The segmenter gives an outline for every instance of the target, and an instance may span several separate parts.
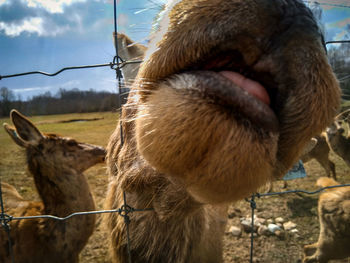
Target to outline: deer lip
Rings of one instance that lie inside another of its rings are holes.
[[[246,62],[242,53],[236,50],[222,49],[219,47],[208,53],[212,55],[203,56],[203,58],[189,64],[182,72],[195,70],[212,71],[219,73],[223,76],[243,89],[251,95],[268,105],[271,109],[278,116],[281,108],[284,102],[285,95],[283,91],[280,92],[280,86],[276,79],[274,72],[276,72],[275,67],[276,67],[270,58],[265,54],[264,57],[256,57],[255,61],[248,63]]]
[[[211,84],[218,87],[214,88],[218,94],[222,103],[234,109],[236,116],[240,116],[240,119],[245,123],[250,119],[251,126],[258,129],[263,128],[269,131],[278,132],[279,128],[279,123],[278,119],[279,113],[286,97],[283,91],[280,91],[280,86],[276,79],[274,72],[276,72],[273,60],[268,56],[256,57],[255,61],[247,63],[242,53],[236,50],[223,49],[219,47],[210,52],[209,56],[203,56],[204,58],[188,64],[182,72],[196,71],[203,72],[207,75],[211,72],[210,76],[219,82]],[[225,89],[228,89],[226,96],[226,98],[222,95],[226,93]],[[209,87],[207,92],[211,92]],[[210,94],[214,97],[216,94]]]
[[[259,86],[251,88],[250,84],[243,84],[244,87],[239,87],[233,79],[224,75],[237,74],[239,73],[227,73],[220,72],[199,70],[198,71],[185,72],[195,77],[197,82],[193,89],[200,93],[205,99],[213,104],[218,106],[229,114],[232,114],[238,122],[244,125],[248,125],[250,128],[254,128],[260,131],[262,129],[268,132],[272,132],[277,133],[279,130],[279,123],[276,115],[269,105],[264,100],[269,98],[264,96],[253,94],[251,92],[247,92],[247,89],[258,90],[258,94],[264,88],[259,84],[253,84]]]

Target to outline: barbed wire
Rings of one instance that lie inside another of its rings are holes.
[[[99,64],[80,66],[76,66],[66,67],[62,68],[56,72],[52,73],[49,73],[41,71],[34,71],[19,73],[8,75],[0,75],[0,80],[7,78],[17,77],[22,76],[28,75],[39,74],[51,77],[53,77],[63,72],[68,70],[85,69],[103,67],[111,67],[109,68],[116,70],[117,68],[122,69],[125,65],[130,64],[140,63],[143,61],[141,60],[135,60],[127,61],[121,60],[120,62],[116,62],[114,61],[109,63]]]
[[[85,215],[101,214],[112,213],[117,213],[121,215],[123,215],[127,213],[136,212],[141,212],[154,210],[150,208],[142,209],[136,209],[129,206],[124,205],[120,208],[111,210],[100,210],[94,211],[76,212],[69,215],[65,217],[60,217],[52,215],[46,215],[30,216],[16,217],[8,215],[5,215],[8,221],[20,220],[35,219],[51,219],[60,221],[64,221],[76,216]]]
[[[51,219],[55,220],[64,221],[69,219],[75,216],[84,215],[100,214],[113,213],[123,214],[124,213],[139,212],[150,211],[154,210],[151,208],[139,209],[133,208],[129,206],[124,204],[121,208],[109,210],[83,211],[85,212],[75,212],[66,216],[67,217],[61,217],[53,215],[24,216],[20,217],[11,216],[4,213],[3,204],[3,200],[0,195],[1,210],[0,219],[1,222],[6,221],[8,222],[16,220],[39,219]],[[331,186],[320,188],[314,191],[298,190],[291,190],[279,192],[257,193],[253,194],[252,197],[253,201],[257,197],[259,198],[269,196],[276,196],[295,193],[300,193],[307,194],[311,195],[316,194],[328,189],[338,188],[345,187],[350,187],[350,184],[339,184],[341,185]],[[0,194],[2,194],[1,189],[1,184],[0,185]]]
[[[326,45],[331,44],[339,44],[346,43],[350,43],[350,40],[339,40],[337,41],[326,41],[325,43]]]

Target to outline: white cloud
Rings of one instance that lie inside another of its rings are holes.
[[[25,0],[27,3],[29,8],[30,7],[36,8],[40,7],[43,8],[49,12],[52,13],[63,13],[63,10],[65,6],[68,6],[73,4],[74,3],[86,2],[86,0]]]
[[[79,80],[75,79],[66,81],[65,80],[55,83],[50,81],[50,84],[46,85],[35,84],[30,87],[16,88],[9,88],[14,92],[16,97],[20,96],[22,99],[27,100],[34,96],[42,94],[49,91],[52,95],[56,95],[61,89],[70,90],[75,89],[84,90],[88,90],[92,89],[98,92],[102,91],[106,91],[116,93],[115,78],[111,75],[107,74],[107,75],[103,74],[104,78],[99,77],[95,78],[90,78],[86,80],[79,79]]]
[[[53,95],[55,94],[62,88],[66,90],[70,90],[76,88],[80,89],[79,88],[83,87],[81,81],[79,80],[72,80],[61,83],[57,83],[50,85],[40,85],[24,88],[17,88],[11,89],[16,95],[17,96],[21,96],[23,100],[24,99],[28,99],[33,96],[36,96],[40,94],[44,94],[44,93],[49,91]]]
[[[19,93],[29,92],[40,91],[40,93],[47,91],[56,91],[60,89],[61,88],[66,89],[81,88],[82,86],[82,84],[80,80],[71,80],[61,83],[56,83],[51,85],[45,86],[36,86],[25,88],[18,88],[10,89],[14,92]]]
[[[12,37],[16,37],[20,35],[21,33],[26,32],[32,34],[36,34],[39,36],[55,36],[64,32],[70,27],[67,26],[63,27],[59,27],[55,26],[53,27],[48,25],[44,25],[44,21],[43,18],[39,17],[31,17],[21,21],[18,23],[12,23],[0,22],[0,31],[4,31],[6,35]]]
[[[0,6],[4,4],[6,4],[6,0],[0,0]]]
[[[43,35],[43,19],[39,17],[32,17],[26,20],[22,20],[20,24],[10,23],[0,22],[0,30],[4,31],[6,35],[11,36],[13,37],[18,36],[23,32],[25,31],[29,33],[36,33],[39,35]]]
[[[32,92],[35,91],[47,91],[51,89],[51,87],[47,86],[42,86],[40,87],[33,87],[29,88],[17,89],[12,89],[13,92],[18,93]]]

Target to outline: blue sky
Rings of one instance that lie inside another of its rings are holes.
[[[112,61],[115,52],[112,39],[113,25],[113,0],[0,0],[0,75],[5,75],[37,70],[53,73],[63,67],[107,63]],[[25,76],[0,80],[0,87],[4,86],[12,90],[16,96],[26,99],[32,96],[49,91],[54,95],[60,88],[69,89],[77,88],[81,90],[91,89],[98,90],[116,91],[115,72],[107,67],[106,68],[88,69],[66,71],[55,77],[47,77],[40,75]],[[154,16],[158,13],[160,6],[166,0],[118,0],[118,30],[129,35],[134,40],[145,43],[150,30]],[[323,13],[322,22],[325,26],[326,40],[336,40],[349,39],[346,30],[347,25],[350,25],[350,0],[319,0]]]

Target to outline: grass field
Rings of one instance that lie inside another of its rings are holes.
[[[257,215],[264,218],[281,217],[296,223],[299,231],[298,235],[286,235],[282,237],[270,236],[259,236],[255,238],[254,262],[281,262],[285,263],[300,262],[303,245],[317,241],[319,229],[317,215],[317,203],[318,195],[290,194],[277,197],[265,197],[257,200]],[[74,114],[62,115],[29,117],[41,131],[55,133],[74,138],[79,141],[106,146],[109,137],[115,128],[117,123],[118,113],[104,113]],[[13,185],[26,199],[39,200],[32,179],[26,168],[24,151],[12,141],[6,132],[1,127],[0,132],[0,179]],[[88,244],[81,254],[81,262],[109,262],[107,256],[107,236],[101,224],[101,216],[97,215],[96,229]],[[249,262],[249,252],[250,242],[249,235],[244,233],[240,238],[234,237],[229,234],[224,235],[224,262]],[[108,182],[105,165],[101,164],[93,167],[86,171],[85,174],[93,192],[95,198],[97,209],[102,209]],[[315,182],[318,177],[325,175],[324,171],[314,160],[305,165],[309,177],[288,182],[288,189],[301,189],[312,190],[316,189]],[[231,206],[229,213],[236,215],[228,221],[227,229],[232,225],[239,225],[239,217],[251,214],[250,205],[245,200]],[[332,153],[330,158],[335,162],[339,183],[350,183],[350,170],[341,159]],[[96,121],[60,123],[56,121],[85,118],[104,118]],[[280,191],[282,183],[277,182],[274,190]],[[10,123],[9,119],[0,119],[1,123]],[[334,262],[350,262],[347,260],[339,260]]]

